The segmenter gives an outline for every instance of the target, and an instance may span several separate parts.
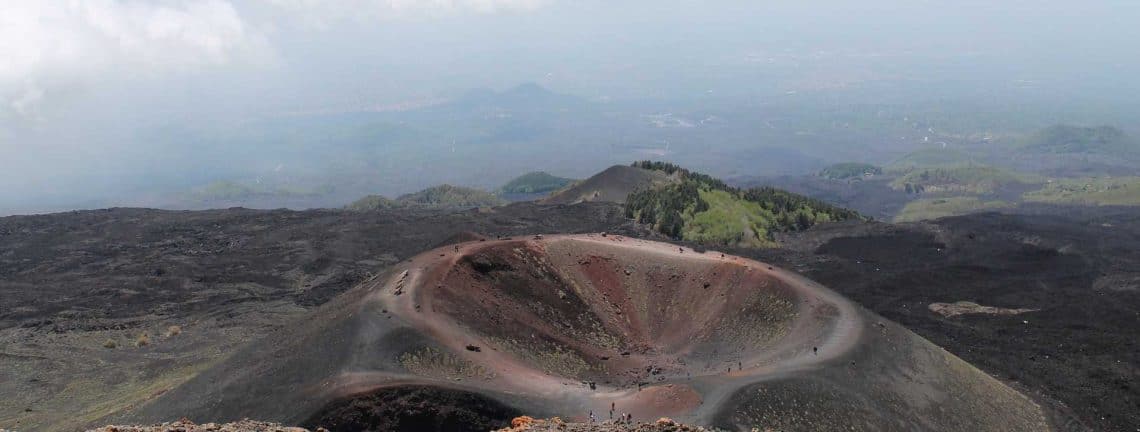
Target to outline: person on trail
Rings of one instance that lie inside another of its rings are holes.
[[[590,411],[589,412],[589,419],[590,423],[594,423],[596,420],[595,416],[592,410]]]
[[[813,354],[818,355],[818,347],[813,347]]]

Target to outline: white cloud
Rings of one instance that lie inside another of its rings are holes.
[[[527,11],[538,9],[553,0],[344,0],[338,1],[316,0],[262,0],[267,3],[285,11],[310,27],[324,28],[344,20],[361,21],[414,17],[429,17],[462,13],[480,13],[484,14],[500,12]]]
[[[100,0],[5,0],[0,20],[0,101],[9,109],[25,116],[34,112],[38,103],[51,96],[53,89],[80,85],[100,79],[110,74],[170,73],[195,68],[224,65],[234,61],[264,54],[266,46],[261,35],[244,22],[232,4],[223,0],[178,0],[156,1]]]
[[[0,120],[14,114],[20,117],[37,117],[40,107],[63,94],[113,78],[130,80],[139,77],[156,76],[161,78],[189,71],[248,63],[258,64],[275,57],[270,40],[290,22],[302,24],[300,30],[328,27],[344,21],[370,22],[409,17],[434,17],[465,13],[479,14],[533,10],[552,0],[260,0],[237,4],[230,0],[3,0],[0,10]]]

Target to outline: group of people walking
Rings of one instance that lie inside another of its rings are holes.
[[[632,415],[628,413],[621,413],[619,417],[616,422],[620,424],[627,424],[632,423]],[[616,411],[616,403],[611,402],[611,407],[609,413],[609,420],[613,421]],[[589,413],[589,419],[590,423],[596,423],[598,420],[594,412],[591,410]]]

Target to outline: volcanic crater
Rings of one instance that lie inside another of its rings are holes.
[[[433,249],[399,264],[319,308],[310,317],[268,337],[140,408],[134,415],[157,420],[185,416],[200,422],[248,417],[308,425],[357,429],[477,430],[505,422],[516,413],[584,419],[591,413],[602,419],[628,412],[640,420],[668,416],[687,422],[741,430],[767,426],[787,430],[817,429],[828,425],[854,430],[1050,430],[1046,417],[1032,400],[908,331],[791,272],[740,257],[613,235],[593,234],[477,240]]]

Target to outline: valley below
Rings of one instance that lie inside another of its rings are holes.
[[[569,205],[513,204],[486,210],[400,209],[357,212],[342,210],[244,210],[176,211],[113,209],[0,218],[0,356],[5,364],[0,376],[0,427],[17,430],[66,430],[132,421],[131,413],[232,358],[244,346],[273,337],[298,319],[322,320],[312,312],[336,297],[429,249],[467,241],[557,233],[606,233],[637,239],[674,242],[623,217],[623,206],[602,202]],[[867,310],[899,324],[1034,399],[1057,430],[1127,430],[1140,422],[1140,398],[1135,390],[1140,364],[1133,332],[1140,322],[1140,255],[1132,245],[1140,241],[1139,214],[1126,208],[1036,205],[1014,214],[982,213],[915,223],[893,224],[859,221],[824,224],[805,231],[776,234],[777,248],[716,248],[724,253],[769,263],[828,287]],[[995,308],[1029,310],[1015,314],[968,313],[948,317],[931,310],[931,304],[962,301]],[[391,398],[393,411],[416,399],[403,396]],[[673,242],[679,247],[703,250],[701,245]]]

